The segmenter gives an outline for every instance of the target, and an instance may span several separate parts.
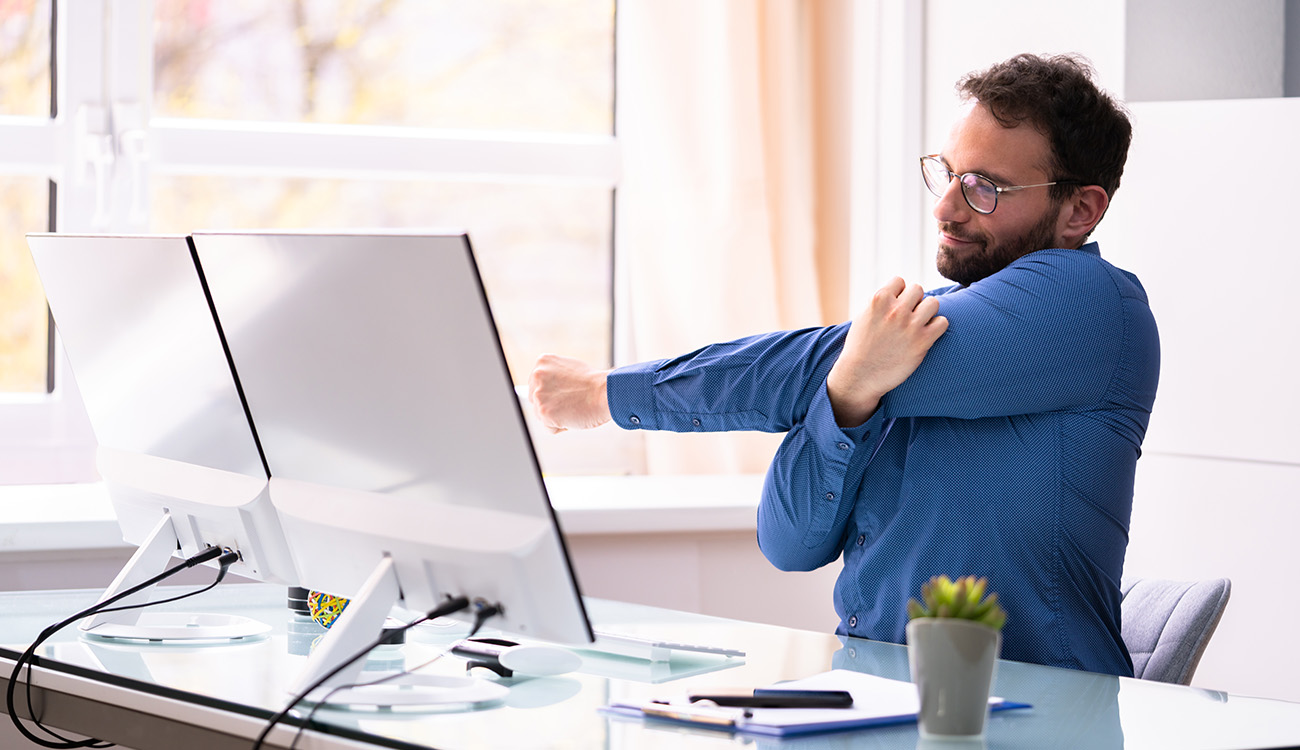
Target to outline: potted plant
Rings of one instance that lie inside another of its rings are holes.
[[[989,711],[988,703],[1001,642],[1001,629],[1006,620],[1006,613],[998,602],[996,592],[986,595],[987,579],[970,576],[961,577],[954,582],[946,576],[936,576],[921,587],[921,602],[913,599],[908,602],[909,623],[907,627],[910,672],[920,700],[918,720],[921,736],[982,736]]]

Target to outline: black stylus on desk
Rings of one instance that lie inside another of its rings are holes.
[[[692,704],[707,701],[719,706],[753,708],[850,708],[853,704],[853,697],[848,691],[836,690],[803,690],[755,689],[752,695],[734,694],[693,694],[688,696]]]

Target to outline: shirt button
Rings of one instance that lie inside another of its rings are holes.
[[[840,442],[837,447],[841,450],[849,450],[851,445],[845,442]]]
[[[827,492],[825,496],[826,500],[831,501],[835,500],[835,496],[833,492]]]
[[[848,655],[851,659],[852,658],[856,657],[856,649],[850,648],[848,651]]]
[[[856,627],[857,621],[856,616],[850,616],[848,623],[849,627]]]
[[[699,427],[702,425],[701,420],[697,418],[693,418],[691,421],[694,426]]]
[[[629,419],[630,422],[635,425],[640,425],[641,421],[638,416],[632,415]]]
[[[865,540],[865,535],[859,535],[856,542],[858,546],[862,546],[864,544]]]

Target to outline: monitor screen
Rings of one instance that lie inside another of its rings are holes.
[[[466,234],[347,234],[195,232],[192,239],[269,465],[272,494],[304,586],[344,597],[358,596],[380,565],[391,565],[403,607],[422,612],[455,595],[503,606],[493,626],[523,636],[569,643],[590,642],[591,632],[561,534],[530,440]]]

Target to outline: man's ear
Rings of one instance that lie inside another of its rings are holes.
[[[1077,248],[1102,218],[1108,206],[1109,199],[1104,189],[1096,185],[1086,185],[1079,188],[1062,204],[1057,226],[1057,237],[1060,242],[1059,246],[1066,248]]]

